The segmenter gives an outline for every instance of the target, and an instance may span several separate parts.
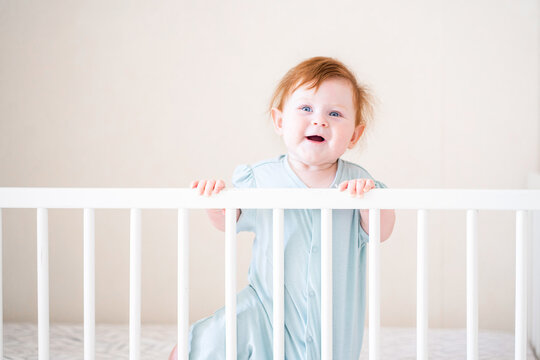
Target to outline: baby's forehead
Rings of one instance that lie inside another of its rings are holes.
[[[300,81],[296,86],[292,88],[285,102],[292,100],[312,99],[316,98],[333,99],[339,100],[354,107],[354,94],[352,85],[348,79],[340,78],[331,78],[325,80],[318,84],[314,81],[301,83]]]
[[[321,86],[325,86],[329,84],[336,86],[348,88],[352,94],[353,89],[353,85],[349,79],[340,77],[332,77],[322,80],[316,79],[307,80],[303,79],[299,80],[295,85],[291,87],[290,95],[299,90],[317,92]]]

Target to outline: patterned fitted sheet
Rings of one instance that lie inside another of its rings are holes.
[[[20,323],[4,323],[4,360],[22,360],[37,359],[37,328],[36,324]],[[50,331],[50,359],[59,360],[66,360],[83,359],[83,325],[51,324]],[[116,325],[96,324],[96,360],[123,359],[129,359],[129,329],[127,325]],[[466,329],[429,329],[429,359],[466,359]],[[176,327],[169,325],[143,325],[141,332],[141,359],[146,360],[166,359],[176,341]],[[381,328],[381,359],[416,359],[416,328]],[[514,337],[512,333],[492,331],[479,331],[479,359],[494,360],[513,359],[514,353]],[[368,332],[366,328],[361,360],[368,360]],[[527,359],[535,359],[533,352],[530,348]]]

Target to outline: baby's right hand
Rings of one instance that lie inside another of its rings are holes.
[[[203,195],[210,196],[213,194],[217,194],[225,188],[225,182],[220,179],[218,180],[196,180],[191,183],[191,188],[196,189],[199,195]]]

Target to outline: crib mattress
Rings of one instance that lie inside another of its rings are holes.
[[[18,323],[5,323],[4,328],[4,359],[11,360],[22,360],[37,359],[37,328],[36,324]],[[52,324],[50,328],[50,359],[65,360],[83,359],[83,325]],[[116,325],[96,324],[96,360],[129,359],[129,328],[125,325]],[[466,329],[429,329],[429,359],[466,359]],[[168,354],[176,342],[176,327],[163,325],[143,325],[141,332],[141,359],[146,360],[167,359]],[[416,328],[381,328],[381,359],[416,359]],[[492,331],[479,331],[479,359],[501,360],[513,359],[514,353],[514,337],[512,333]],[[362,354],[359,359],[368,360],[368,332],[366,328]],[[527,359],[535,359],[530,348]]]

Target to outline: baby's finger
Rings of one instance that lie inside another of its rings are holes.
[[[200,180],[197,185],[197,191],[199,195],[202,195],[204,191],[206,184],[206,180]]]
[[[211,195],[213,190],[214,190],[214,185],[215,187],[216,181],[214,180],[209,180],[206,185],[205,188],[205,194],[206,196],[210,196]]]
[[[368,192],[369,191],[375,187],[374,182],[373,180],[369,179],[368,179],[365,184],[364,189],[364,193]]]
[[[347,188],[348,182],[346,181],[342,181],[344,182],[340,183],[338,187],[339,191],[343,191]]]
[[[357,192],[358,196],[362,196],[364,192],[365,179],[357,179],[356,182]]]
[[[197,188],[198,182],[198,180],[195,180],[191,182],[190,187],[192,189]]]
[[[221,179],[217,181],[214,189],[214,193],[217,194],[223,189],[225,188],[225,182]]]
[[[354,196],[356,193],[356,181],[354,180],[349,180],[348,183],[348,187],[350,195]]]

